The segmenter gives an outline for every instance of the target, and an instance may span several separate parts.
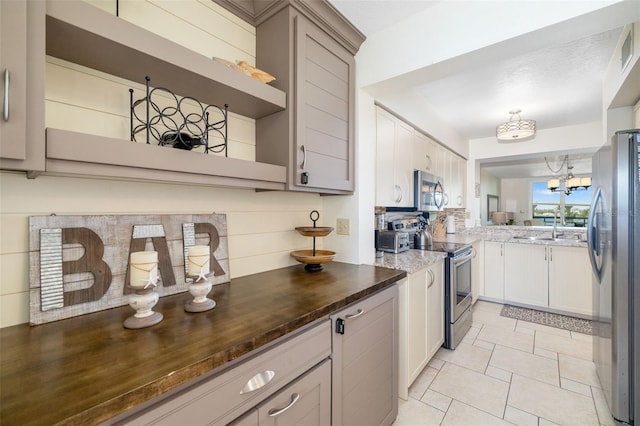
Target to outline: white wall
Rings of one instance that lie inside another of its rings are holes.
[[[467,184],[472,185],[470,176],[477,176],[477,168],[483,162],[511,159],[540,158],[547,156],[561,154],[569,154],[573,152],[594,152],[606,142],[603,138],[602,123],[598,121],[571,126],[543,130],[539,130],[533,139],[526,141],[501,143],[494,137],[469,140],[469,160],[467,164]],[[476,210],[478,204],[474,197],[473,191],[467,191],[467,205],[472,219],[480,216]],[[480,203],[480,209],[486,209],[486,198],[481,198]]]
[[[502,210],[515,213],[515,225],[524,226],[523,220],[532,218],[531,206],[532,194],[532,183],[535,181],[543,181],[547,178],[532,179],[528,178],[520,179],[501,179],[501,189],[500,193]]]
[[[375,148],[376,134],[375,130],[376,120],[374,99],[361,90],[356,90],[356,150],[357,154],[356,173],[356,190],[353,196],[331,196],[323,197],[324,209],[327,218],[334,223],[337,218],[349,218],[351,222],[351,235],[347,237],[334,232],[325,238],[325,246],[337,252],[337,259],[346,262],[360,264],[370,264],[374,262],[375,258],[373,225],[374,225],[375,187]]]
[[[325,215],[324,198],[317,195],[280,192],[256,192],[252,190],[230,189],[157,183],[45,176],[29,181],[23,173],[0,172],[0,328],[28,321],[29,292],[28,217],[33,215],[66,214],[155,214],[226,213],[228,222],[230,267],[231,278],[296,264],[289,254],[291,250],[311,248],[311,240],[297,234],[293,227],[310,224],[309,212],[316,208],[331,227],[331,215]],[[46,120],[48,126],[128,139],[128,123],[129,87],[142,88],[140,85],[50,58],[47,62]],[[255,61],[255,32],[243,22],[210,1],[179,2],[155,0],[145,1],[120,1],[121,15],[153,29],[168,32],[168,36],[193,48],[208,56]],[[255,157],[255,130],[253,120],[232,114],[229,127],[229,156],[251,160]],[[338,209],[341,197],[336,197],[329,204],[338,215],[347,214]],[[112,7],[113,2],[97,1],[101,6]],[[318,247],[329,247],[328,243],[319,240]],[[346,250],[338,250],[342,258]],[[177,27],[188,28],[183,32]]]
[[[497,158],[538,158],[545,153],[560,152],[577,152],[591,149],[595,150],[606,142],[601,132],[602,124],[599,120],[582,124],[548,129],[538,130],[534,138],[530,140],[517,142],[500,142],[494,137],[469,140],[470,158],[481,160],[485,160]]]
[[[640,95],[640,81],[638,76],[640,72],[640,43],[637,42],[640,37],[640,22],[636,22],[625,26],[606,70],[603,82],[603,112],[608,109],[634,105]],[[631,34],[633,50],[629,62],[623,66],[621,63],[621,48],[628,34]],[[637,10],[637,15],[640,15],[640,4],[636,2]]]

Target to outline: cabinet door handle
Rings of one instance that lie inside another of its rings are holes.
[[[435,277],[433,271],[431,269],[427,269],[428,275],[429,273],[430,281],[428,287],[429,288],[431,288],[435,281]]]
[[[501,256],[503,256],[503,254],[504,244],[502,244],[500,245],[501,249]]]
[[[547,258],[547,247],[545,247],[544,251],[545,255],[545,259],[544,259],[546,262]]]
[[[261,388],[270,382],[275,376],[275,372],[271,370],[266,370],[262,372],[255,375],[248,381],[240,392],[242,394],[249,393]]]
[[[460,206],[462,206],[462,197],[463,196],[459,195],[456,200],[457,201],[457,205]]]
[[[400,186],[396,184],[394,186],[394,202],[399,203],[402,199],[402,191]]]
[[[427,165],[426,169],[429,170],[431,170],[432,166],[432,161],[431,156],[427,154],[426,157],[427,161]]]
[[[552,247],[550,247],[549,250],[549,260],[552,261],[553,261],[553,257],[552,252],[553,254],[552,249]]]
[[[271,417],[275,417],[283,413],[293,406],[299,399],[300,397],[301,396],[297,393],[293,393],[291,396],[291,400],[289,404],[282,408],[276,409],[276,408],[268,410],[268,415]]]
[[[302,162],[301,165],[301,169],[304,170],[306,166],[306,150],[305,145],[301,145],[300,148],[302,152],[303,156]]]
[[[5,69],[3,73],[4,84],[3,107],[3,119],[5,122],[9,121],[9,104],[10,98],[9,100],[10,77],[10,73],[8,69]]]
[[[444,201],[444,205],[447,206],[449,202],[449,197],[447,193],[444,193],[444,197],[443,195]]]
[[[360,316],[364,313],[364,310],[360,309],[357,309],[357,312],[354,314],[349,314],[344,317],[347,319],[352,319],[356,318]]]

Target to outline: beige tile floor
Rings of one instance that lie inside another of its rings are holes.
[[[474,325],[454,352],[441,348],[410,388],[408,401],[400,400],[399,413],[394,426],[449,425],[481,426],[486,425],[563,425],[567,426],[614,425],[596,376],[595,367],[591,359],[591,336],[499,316],[503,305],[478,300],[474,307]]]

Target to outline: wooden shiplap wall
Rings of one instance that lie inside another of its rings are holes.
[[[322,221],[323,201],[318,195],[280,192],[257,192],[250,190],[70,177],[44,176],[29,181],[23,173],[0,172],[0,328],[29,321],[29,295],[28,217],[32,215],[65,214],[159,214],[226,213],[228,222],[230,277],[236,277],[297,264],[288,254],[293,250],[311,248],[311,240],[300,236],[293,230],[295,226],[310,225],[309,212],[316,208],[321,214],[320,225],[332,226]],[[133,83],[53,58],[47,58],[46,126],[126,139],[129,134],[128,89]],[[152,31],[166,31],[163,35],[207,56],[216,56],[231,60],[242,59],[254,64],[255,50],[255,30],[208,0],[120,0],[120,16]],[[255,159],[255,128],[253,120],[232,114],[229,127],[229,156],[251,160]],[[113,9],[114,1],[93,0],[89,1],[107,10]]]

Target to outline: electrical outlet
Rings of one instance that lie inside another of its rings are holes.
[[[349,219],[344,218],[340,218],[338,219],[337,220],[337,227],[336,225],[337,230],[336,233],[340,235],[350,235],[350,223]]]

